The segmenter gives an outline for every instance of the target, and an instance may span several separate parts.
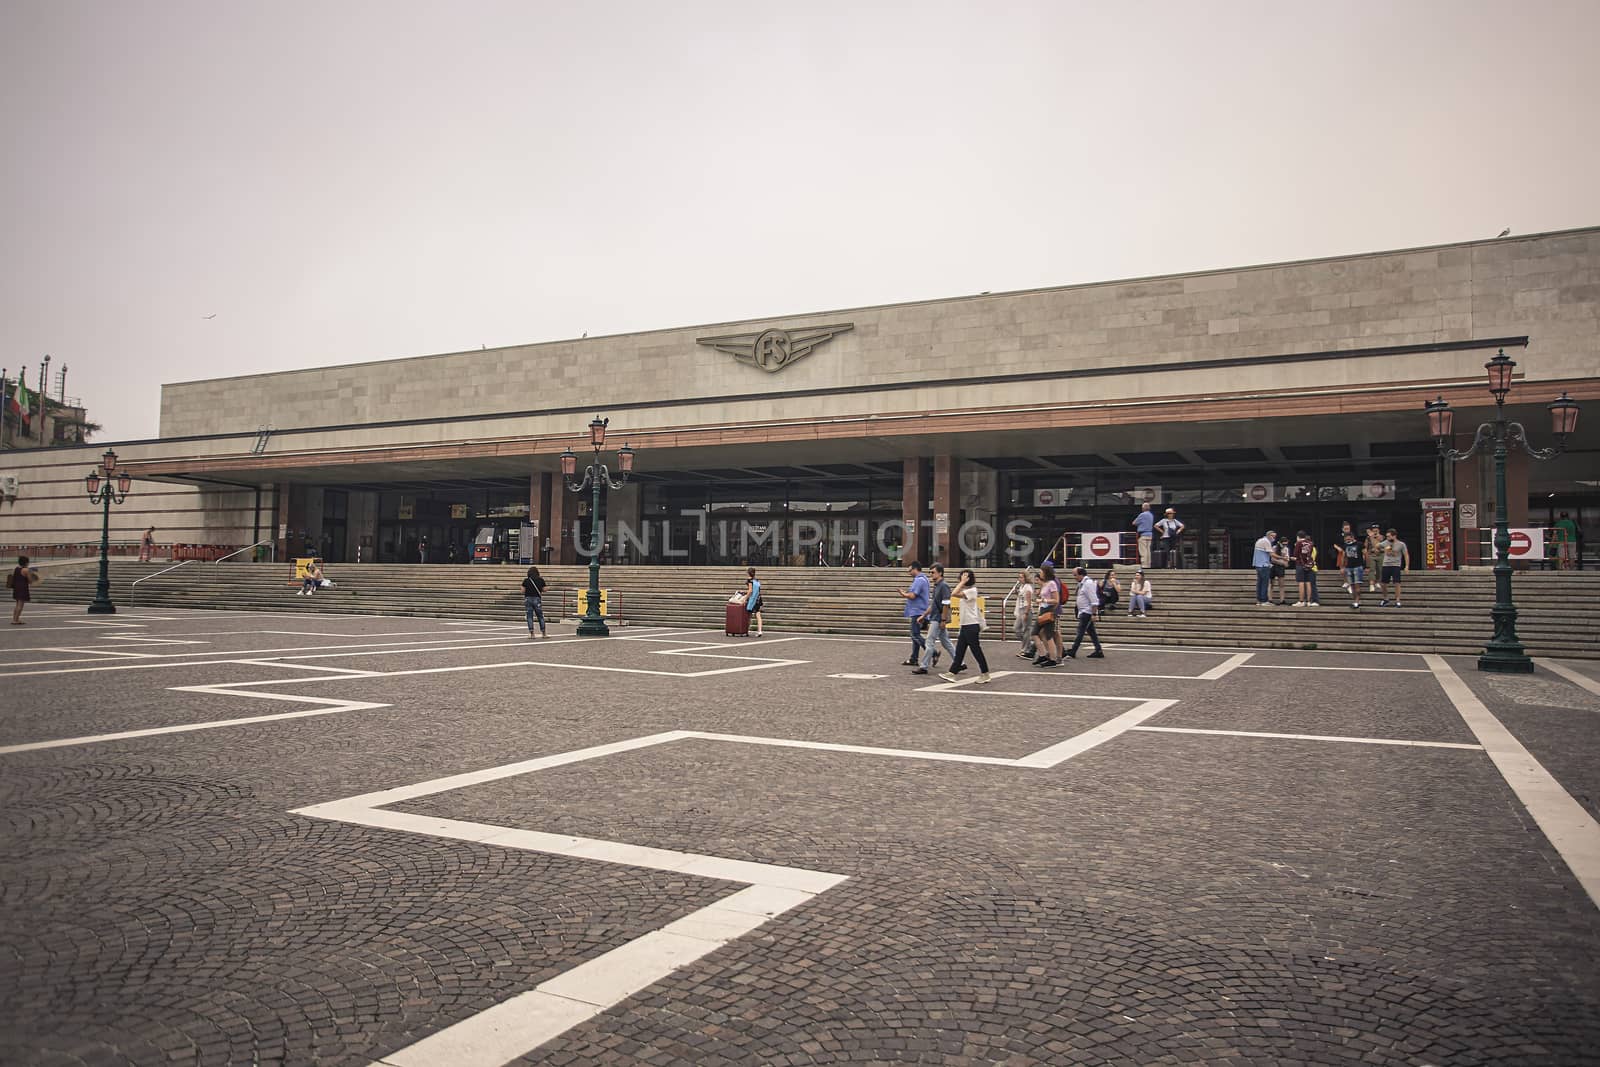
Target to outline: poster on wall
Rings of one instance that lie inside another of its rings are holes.
[[[1454,568],[1454,498],[1433,498],[1422,500],[1425,568],[1432,570],[1449,570]]]
[[[1275,484],[1271,483],[1246,483],[1243,488],[1242,496],[1245,501],[1251,503],[1265,503],[1274,501]]]
[[[1510,530],[1511,543],[1508,557],[1513,560],[1541,561],[1545,559],[1544,538],[1544,530],[1539,527],[1519,528],[1513,526]]]

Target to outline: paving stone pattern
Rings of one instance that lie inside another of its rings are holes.
[[[293,816],[291,808],[675,729],[1015,758],[1083,732],[1151,698],[1179,701],[1146,725],[1472,743],[1473,738],[1429,674],[1254,669],[1262,665],[1373,666],[1378,658],[1265,652],[1217,681],[1190,681],[1228,656],[1110,649],[1110,658],[1034,673],[997,645],[991,690],[924,691],[939,679],[908,675],[901,641],[712,641],[718,658],[657,654],[697,641],[498,641],[506,629],[468,636],[469,649],[423,643],[464,629],[428,620],[316,619],[318,659],[211,663],[296,641],[233,618],[166,611],[171,621],[126,620],[130,633],[217,634],[214,646],[116,646],[103,633],[7,632],[0,647],[0,745],[297,710],[278,700],[169,691],[184,684],[300,679],[258,691],[384,703],[390,707],[0,755],[0,1062],[26,1064],[368,1063],[735,891],[729,882]],[[557,1064],[1090,1063],[1566,1064],[1600,1061],[1600,914],[1482,751],[1131,730],[1050,769],[979,765],[687,739],[436,794],[392,809],[848,874],[847,880],[561,1035],[523,1060]],[[1459,675],[1574,795],[1594,811],[1600,715],[1563,706],[1556,689],[1490,684],[1455,660]],[[170,653],[167,666],[38,674],[46,646]],[[339,678],[306,666],[390,672],[472,666],[453,672]],[[768,669],[691,677],[762,657],[805,661]],[[371,655],[395,631],[417,635],[399,654]],[[1380,665],[1416,671],[1420,657],[1387,657]]]

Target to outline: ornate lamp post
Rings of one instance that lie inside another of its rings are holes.
[[[85,483],[90,502],[102,504],[103,514],[99,569],[95,598],[87,609],[90,614],[113,614],[116,610],[110,598],[108,570],[109,542],[109,511],[112,501],[121,506],[130,490],[132,478],[126,470],[117,471],[118,458],[114,450],[108,449],[103,455],[101,465],[86,476]]]
[[[1479,670],[1504,673],[1531,673],[1535,668],[1514,631],[1517,612],[1512,599],[1510,553],[1511,539],[1507,512],[1506,463],[1509,447],[1515,445],[1537,460],[1549,460],[1564,451],[1567,437],[1575,431],[1580,406],[1564,393],[1549,405],[1556,446],[1550,449],[1535,448],[1528,440],[1524,426],[1505,417],[1504,402],[1510,390],[1515,363],[1502,350],[1484,366],[1497,407],[1495,421],[1481,424],[1477,429],[1471,447],[1461,452],[1448,446],[1452,438],[1454,413],[1441,397],[1424,405],[1431,431],[1442,457],[1454,461],[1466,460],[1492,441],[1495,461],[1496,519],[1494,539],[1496,601],[1491,613],[1494,631],[1478,661]]]
[[[561,469],[569,491],[577,493],[592,487],[588,607],[575,632],[581,636],[609,636],[609,630],[600,611],[600,551],[603,540],[603,528],[600,517],[600,496],[602,484],[613,491],[623,488],[632,472],[635,452],[626,443],[618,452],[619,479],[613,480],[607,467],[599,461],[609,420],[598,416],[589,424],[594,460],[587,468],[581,481],[576,480],[577,457],[569,447],[561,456]]]

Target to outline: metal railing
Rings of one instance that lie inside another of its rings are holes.
[[[129,585],[129,595],[131,599],[137,585],[197,562],[207,562],[191,559],[186,559],[154,573],[133,580]],[[219,563],[241,553],[250,551],[262,545],[273,545],[272,540],[266,539],[244,547],[210,562]]]
[[[275,562],[275,542],[271,539],[265,539],[234,551],[211,562],[219,563],[245,552],[250,551],[264,545],[269,546],[268,562]]]

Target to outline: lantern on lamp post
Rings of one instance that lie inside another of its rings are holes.
[[[116,610],[111,600],[108,570],[109,548],[109,509],[112,503],[122,505],[130,491],[132,479],[127,470],[118,470],[118,458],[114,450],[107,449],[99,466],[85,476],[85,487],[91,504],[100,504],[102,508],[102,533],[98,577],[95,597],[87,609],[90,614],[113,614]]]
[[[1496,597],[1491,613],[1494,631],[1478,661],[1479,670],[1503,673],[1530,673],[1535,669],[1515,631],[1517,612],[1512,599],[1510,554],[1511,538],[1507,511],[1506,466],[1509,447],[1519,447],[1535,460],[1550,460],[1565,450],[1567,437],[1575,431],[1580,406],[1565,393],[1548,405],[1556,446],[1547,450],[1532,446],[1521,423],[1506,419],[1504,405],[1511,388],[1515,363],[1501,351],[1485,364],[1489,387],[1496,404],[1496,419],[1478,425],[1471,447],[1461,451],[1451,447],[1454,413],[1442,396],[1424,404],[1430,432],[1443,459],[1460,462],[1476,454],[1480,448],[1492,444],[1495,466],[1496,519],[1493,542],[1496,554],[1494,569]]]
[[[633,470],[635,451],[626,442],[618,452],[617,461],[618,477],[613,479],[607,466],[599,461],[603,449],[609,420],[596,415],[589,425],[593,460],[588,466],[581,480],[577,478],[577,457],[569,446],[560,456],[561,471],[567,488],[576,494],[592,489],[589,575],[587,608],[575,632],[580,636],[609,636],[609,630],[600,609],[600,555],[603,542],[603,526],[600,515],[601,487],[619,491],[625,486]]]

